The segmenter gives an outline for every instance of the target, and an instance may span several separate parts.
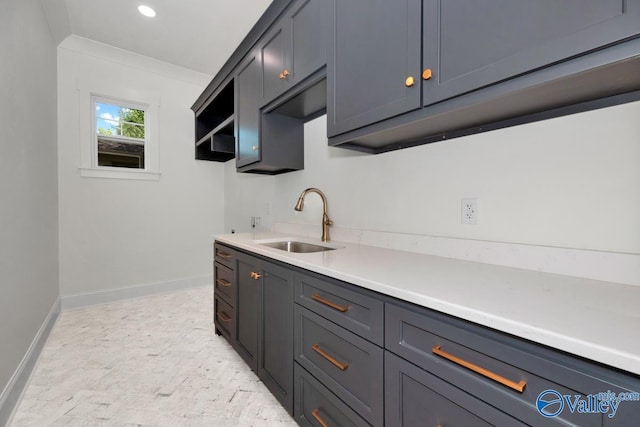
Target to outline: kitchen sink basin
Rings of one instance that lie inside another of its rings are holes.
[[[270,242],[260,243],[261,245],[285,251],[295,253],[312,253],[317,252],[330,251],[338,248],[297,241],[278,241],[276,242]]]

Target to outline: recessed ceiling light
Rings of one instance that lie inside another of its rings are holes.
[[[139,5],[138,8],[139,12],[143,15],[149,17],[154,17],[157,15],[156,14],[155,10],[148,6],[144,5]]]

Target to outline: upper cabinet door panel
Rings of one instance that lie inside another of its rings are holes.
[[[255,52],[248,55],[244,62],[239,66],[236,77],[236,117],[235,121],[236,153],[236,166],[241,167],[261,160],[260,139],[260,112],[258,108],[258,102],[260,91],[260,65],[258,56]]]
[[[423,67],[432,69],[432,79],[423,81],[424,106],[452,97],[607,45],[640,34],[640,0],[473,0],[424,0]]]
[[[292,73],[291,80],[293,84],[301,81],[326,64],[327,37],[329,17],[329,0],[302,0],[294,5],[294,9],[289,16],[289,22],[291,34],[292,50]]]
[[[266,37],[261,46],[260,50],[262,66],[262,100],[265,102],[272,99],[283,91],[287,80],[290,76],[291,71],[289,63],[290,41],[290,34],[286,25],[282,25],[277,27],[270,33]]]
[[[327,103],[328,123],[328,135],[332,136],[364,126],[420,107],[421,7],[421,0],[352,0],[346,1],[332,0],[332,39],[329,44],[327,71],[328,95]],[[407,86],[408,77],[413,77],[415,84]]]

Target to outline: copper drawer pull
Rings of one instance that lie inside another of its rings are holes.
[[[224,313],[218,312],[216,312],[216,316],[223,322],[227,323],[231,321],[232,320],[231,317],[230,317]]]
[[[313,410],[311,414],[316,421],[323,427],[329,427],[328,425],[319,414],[320,410],[320,408],[317,408]]]
[[[251,271],[253,272],[250,272],[250,277],[254,279],[254,280],[258,280],[262,275],[262,274],[255,272]]]
[[[321,349],[319,344],[314,344],[311,348],[335,366],[341,370],[344,371],[350,366],[348,364],[344,364],[338,361],[334,358]]]
[[[522,380],[517,383],[481,367],[470,362],[464,360],[442,350],[440,345],[437,345],[432,348],[433,353],[479,374],[508,387],[521,393],[522,393],[526,385],[526,381]]]
[[[217,255],[225,259],[231,259],[232,255],[227,253],[221,252],[217,252]]]
[[[224,279],[219,278],[221,279],[216,279],[216,282],[218,285],[226,287],[231,286],[232,283]]]
[[[317,294],[313,294],[315,295],[312,295],[312,299],[318,302],[328,306],[336,310],[341,312],[345,312],[348,311],[349,307],[347,306],[342,306],[337,304],[322,297]]]

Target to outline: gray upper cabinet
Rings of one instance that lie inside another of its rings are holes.
[[[238,68],[235,80],[236,84],[235,91],[236,95],[235,104],[236,115],[235,122],[236,156],[236,166],[240,167],[254,163],[261,159],[260,140],[260,112],[258,108],[261,87],[260,82],[260,60],[257,52],[252,52],[245,59]]]
[[[327,61],[327,110],[328,136],[332,136],[370,124],[421,107],[419,76],[421,65],[421,0],[356,0],[344,1],[332,0],[332,28]]]
[[[640,2],[633,0],[544,0],[537,1],[510,0],[424,0],[423,70],[431,70],[431,77],[423,80],[423,104],[428,105],[561,61],[633,36],[640,32]]]
[[[292,5],[285,15],[262,40],[260,46],[260,54],[262,66],[262,92],[261,105],[267,104],[277,97],[321,68],[326,64],[327,27],[329,0],[299,0]]]

